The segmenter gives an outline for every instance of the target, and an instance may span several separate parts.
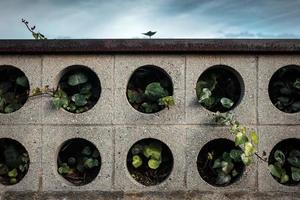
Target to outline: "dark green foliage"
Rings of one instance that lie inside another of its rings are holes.
[[[289,67],[284,67],[278,70],[273,76],[270,81],[269,86],[269,95],[272,102],[278,109],[284,112],[291,113],[299,112],[300,110],[300,73],[299,68],[298,70],[296,66],[287,66]]]
[[[72,140],[68,144],[68,141],[62,148],[59,154],[58,163],[58,171],[62,176],[75,185],[83,185],[89,183],[92,179],[96,177],[99,170],[100,170],[101,160],[99,152],[94,145],[86,142],[81,142],[78,140],[71,142]]]

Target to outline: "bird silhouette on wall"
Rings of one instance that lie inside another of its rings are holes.
[[[144,35],[149,36],[150,39],[154,34],[158,33],[156,32],[149,31],[145,33],[141,33]]]

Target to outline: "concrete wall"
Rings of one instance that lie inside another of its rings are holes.
[[[266,151],[268,155],[276,143],[284,139],[292,137],[300,138],[299,113],[291,114],[283,113],[273,106],[268,96],[268,84],[271,77],[278,68],[291,64],[300,65],[300,55],[202,54],[168,54],[160,55],[156,54],[138,55],[122,54],[100,55],[0,55],[0,65],[12,65],[22,70],[28,78],[31,88],[38,87],[45,85],[56,86],[58,82],[60,72],[65,68],[71,65],[84,65],[95,71],[101,81],[102,91],[98,102],[90,111],[80,114],[74,114],[61,110],[56,111],[50,108],[50,98],[36,98],[29,100],[19,111],[9,114],[0,114],[0,137],[14,138],[23,144],[29,153],[31,163],[29,172],[21,182],[12,186],[6,186],[0,185],[3,199],[18,199],[20,194],[23,198],[32,199],[36,198],[49,199],[78,198],[82,195],[86,195],[84,199],[262,199],[300,199],[299,193],[300,185],[291,187],[281,185],[274,180],[267,170],[267,164],[256,160],[245,172],[239,181],[227,187],[214,187],[206,183],[199,175],[196,163],[198,154],[202,146],[212,139],[219,138],[231,138],[225,127],[216,127],[210,120],[213,114],[197,104],[195,89],[197,80],[203,71],[211,66],[220,64],[227,65],[235,69],[241,76],[244,82],[245,90],[240,104],[233,110],[239,120],[247,126],[258,130],[260,138],[259,153]],[[161,67],[170,75],[174,86],[174,98],[177,105],[154,114],[144,114],[137,111],[128,103],[126,96],[126,87],[130,76],[137,67],[150,64]],[[156,138],[167,144],[173,153],[174,161],[173,171],[167,180],[159,185],[147,187],[140,184],[131,178],[126,168],[126,156],[132,144],[141,139],[150,137]],[[93,142],[99,150],[102,158],[102,166],[98,177],[90,184],[80,187],[73,186],[65,182],[56,171],[56,156],[60,146],[64,141],[76,137],[81,137]]]

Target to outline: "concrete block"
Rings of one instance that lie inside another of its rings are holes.
[[[15,140],[22,144],[28,152],[30,160],[30,164],[29,169],[25,177],[18,183],[14,185],[7,186],[0,184],[0,191],[37,191],[39,187],[39,177],[41,174],[41,168],[40,164],[41,158],[41,140],[42,128],[39,126],[0,126],[0,138],[10,138]]]
[[[292,138],[299,138],[300,126],[262,126],[258,128],[259,132],[260,141],[259,146],[259,153],[261,156],[264,150],[269,158],[270,153],[275,145],[281,141],[285,139]],[[268,163],[260,161],[258,163],[258,187],[259,191],[264,192],[272,191],[283,192],[299,192],[300,185],[294,186],[286,186],[279,183],[273,178],[268,169]]]
[[[250,56],[242,55],[244,56],[232,55],[188,55],[186,59],[186,98],[186,124],[214,124],[211,120],[211,115],[214,113],[210,111],[201,106],[198,102],[195,89],[198,80],[201,74],[207,69],[212,66],[217,65],[225,65],[230,67],[234,69],[239,73],[243,80],[245,90],[240,103],[232,110],[235,114],[237,118],[241,122],[245,124],[255,124],[257,119],[256,118],[256,87],[257,89],[256,80],[256,59],[254,56]]]
[[[64,56],[47,56],[43,57],[43,85],[48,85],[52,88],[57,86],[61,75],[61,71],[67,67],[74,65],[82,65],[88,67],[96,73],[100,81],[102,90],[98,102],[88,111],[83,113],[77,114],[71,113],[62,109],[58,111],[54,109],[51,105],[51,98],[44,98],[43,103],[43,124],[112,124],[114,103],[113,94],[113,78],[114,80],[113,71],[113,63],[114,61],[113,56],[103,55],[81,55],[72,56],[66,55]]]
[[[90,190],[99,191],[108,191],[112,190],[112,186],[113,162],[113,129],[109,127],[79,126],[44,126],[43,141],[44,141],[43,148],[42,160],[43,176],[43,191],[92,191]],[[57,156],[59,152],[61,145],[66,141],[73,138],[82,138],[87,140],[93,143],[98,149],[100,153],[101,159],[102,164],[98,176],[90,183],[86,185],[82,186],[75,186],[63,178],[57,171]]]
[[[115,156],[115,184],[116,190],[120,190],[126,192],[133,192],[156,191],[167,191],[182,190],[184,187],[185,156],[184,147],[185,149],[185,131],[184,127],[178,126],[138,126],[140,127],[132,126],[118,126],[116,128],[115,147],[116,151]],[[173,155],[174,163],[172,172],[166,180],[159,184],[154,186],[145,186],[139,183],[131,177],[127,169],[127,165],[126,161],[128,153],[133,144],[140,140],[147,138],[152,138],[157,139],[161,141],[167,145],[170,149]]]
[[[300,56],[294,55],[293,56],[289,55],[262,55],[258,57],[258,98],[258,117],[259,123],[264,125],[271,124],[300,124],[300,113],[286,113],[281,111],[274,106],[271,101],[269,95],[268,90],[269,82],[272,76],[276,71],[282,67],[289,65],[300,65]],[[273,115],[275,117],[269,117]]]
[[[187,186],[188,190],[207,191],[213,191],[217,190],[218,192],[239,191],[253,191],[257,189],[256,176],[257,178],[257,163],[255,159],[250,166],[246,167],[244,172],[240,179],[232,184],[225,187],[216,187],[209,184],[203,180],[198,171],[197,165],[197,161],[198,155],[203,146],[210,141],[215,139],[222,138],[233,140],[234,138],[229,132],[228,127],[221,127],[203,126],[199,127],[195,126],[191,126],[187,128],[187,147],[186,151],[187,163],[188,168],[187,169]]]
[[[42,71],[41,56],[32,56],[10,55],[0,55],[0,65],[10,65],[15,67],[19,69],[24,72],[29,81],[30,89],[38,87],[41,87],[41,82],[42,80],[41,75]],[[41,107],[42,103],[40,98],[32,98],[27,100],[23,107],[16,111],[12,113],[6,114],[0,113],[0,124],[34,124],[41,123]]]

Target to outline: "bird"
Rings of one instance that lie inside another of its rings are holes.
[[[152,36],[158,32],[154,31],[156,32],[149,31],[145,33],[142,33],[142,34],[150,37],[151,39],[151,35]]]

